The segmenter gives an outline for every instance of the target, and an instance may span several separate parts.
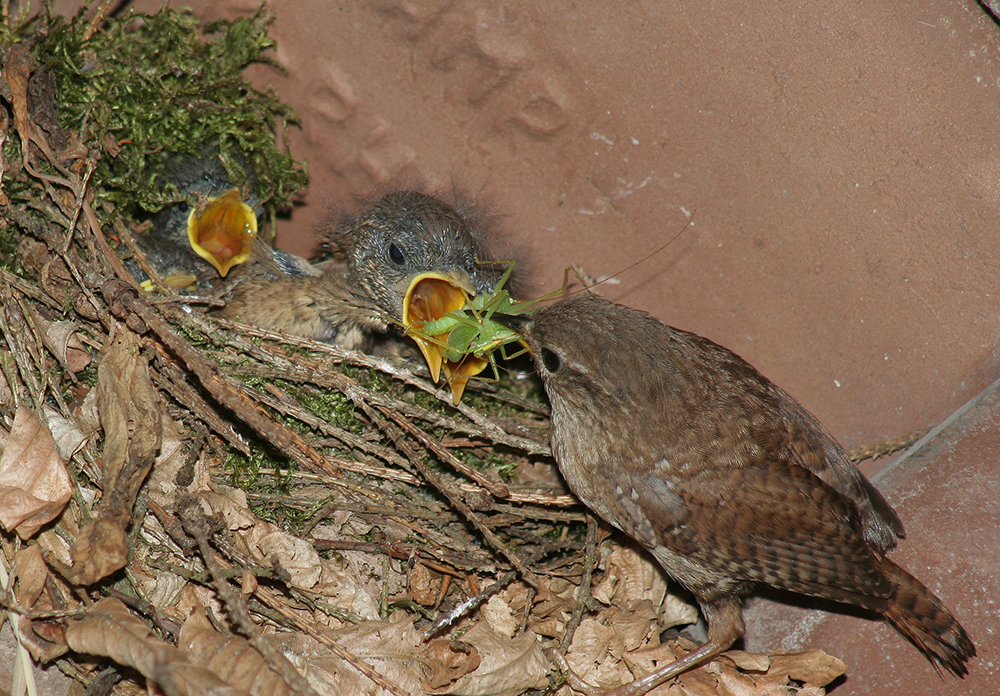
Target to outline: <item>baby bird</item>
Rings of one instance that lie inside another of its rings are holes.
[[[302,264],[279,273],[272,272],[238,284],[221,312],[223,316],[351,349],[367,350],[377,334],[386,332],[391,324],[400,324],[404,317],[404,304],[409,305],[418,294],[421,303],[432,307],[424,318],[434,318],[464,306],[466,295],[491,290],[505,269],[504,264],[481,261],[487,253],[483,226],[478,225],[453,207],[429,195],[413,191],[397,191],[382,196],[362,215],[340,222],[328,223],[320,231],[326,245],[337,258],[317,265]],[[429,281],[425,290],[419,283]]]
[[[244,186],[234,184],[217,153],[204,156],[173,156],[168,163],[164,175],[165,184],[173,185],[184,200],[167,205],[152,217],[150,228],[135,236],[135,242],[149,263],[171,288],[178,290],[194,287],[204,290],[221,276],[225,277],[232,268],[250,259],[257,234],[257,200],[251,191],[252,175],[248,174]],[[142,279],[145,274],[133,259],[128,264],[134,275]]]

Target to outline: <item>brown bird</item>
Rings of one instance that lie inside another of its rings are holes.
[[[412,191],[399,191],[383,195],[361,216],[327,224],[320,232],[336,259],[315,266],[305,263],[287,264],[288,255],[276,259],[282,267],[237,285],[221,314],[264,327],[356,349],[367,349],[376,335],[403,321],[404,308],[417,292],[423,303],[438,306],[420,317],[431,320],[464,306],[466,294],[491,290],[506,268],[503,264],[486,262],[489,226],[432,196]],[[419,284],[426,279],[426,289]]]
[[[959,623],[927,588],[884,555],[905,534],[897,515],[814,416],[740,357],[705,338],[667,326],[647,314],[587,293],[544,308],[532,317],[512,317],[503,321],[519,328],[531,348],[552,408],[552,452],[571,490],[593,511],[647,548],[669,575],[694,594],[708,623],[708,641],[694,652],[612,692],[618,696],[637,696],[727,649],[745,633],[741,602],[758,587],[767,586],[852,605],[878,613],[916,645],[933,663],[962,677],[976,649]],[[579,691],[600,692],[570,673],[570,685]]]

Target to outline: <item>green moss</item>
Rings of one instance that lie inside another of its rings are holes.
[[[262,8],[252,17],[202,26],[193,14],[165,7],[152,16],[129,11],[105,21],[98,32],[88,39],[83,10],[75,18],[53,17],[36,34],[42,37],[33,50],[40,67],[56,77],[58,113],[61,127],[80,133],[82,142],[104,149],[93,178],[98,203],[113,202],[115,207],[95,206],[102,210],[135,215],[152,212],[182,198],[175,189],[160,181],[170,153],[199,156],[216,148],[233,181],[247,181],[271,218],[306,183],[306,172],[275,141],[279,124],[296,123],[299,117],[272,92],[260,92],[241,74],[250,64],[261,63],[279,67],[270,52],[275,42],[266,34],[273,17]],[[242,171],[245,163],[253,174]]]
[[[350,432],[358,433],[362,432],[362,425],[356,416],[354,406],[350,399],[340,392],[329,390],[322,391],[310,388],[297,388],[292,385],[285,385],[286,392],[295,399],[302,406],[329,423],[333,423]]]
[[[265,486],[258,482],[260,468],[289,472],[293,470],[293,463],[286,457],[274,454],[269,447],[259,442],[251,442],[251,456],[244,455],[237,450],[231,448],[227,453],[224,466],[226,471],[230,474],[233,485],[244,490],[267,490],[273,493],[282,495],[287,494],[291,487],[291,480],[287,477],[268,477],[270,485]]]

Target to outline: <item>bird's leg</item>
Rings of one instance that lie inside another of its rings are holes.
[[[607,692],[585,683],[581,678],[570,670],[564,661],[560,661],[560,666],[566,669],[566,682],[573,690],[592,696],[642,696],[651,690],[693,667],[709,660],[725,651],[739,638],[743,635],[745,625],[742,614],[742,602],[740,598],[731,595],[718,598],[711,602],[702,600],[700,606],[708,624],[709,640],[698,649],[664,666],[652,673]]]

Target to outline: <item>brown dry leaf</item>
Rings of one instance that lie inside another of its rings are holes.
[[[117,512],[127,521],[136,496],[161,446],[161,412],[164,408],[150,378],[147,361],[139,356],[140,338],[121,326],[114,328],[111,338],[103,351],[98,369],[98,407],[105,436],[104,455],[104,504]]]
[[[59,452],[64,461],[69,461],[85,444],[87,437],[73,421],[65,418],[53,408],[46,406],[43,411],[48,428],[52,434]]]
[[[256,539],[257,554],[262,560],[277,561],[283,569],[289,573],[291,586],[303,590],[315,590],[323,575],[323,561],[313,546],[305,540],[282,531],[271,525],[271,531],[260,536]],[[263,525],[258,525],[257,530],[264,530]]]
[[[395,612],[388,621],[368,621],[336,634],[336,641],[344,648],[373,666],[378,673],[405,692],[416,694],[422,693],[420,662],[422,649],[420,637],[413,626],[413,617],[403,612]],[[307,636],[289,637],[289,641],[282,646],[285,653],[299,655],[307,666],[306,677],[310,684],[320,695],[384,696],[385,692],[370,680],[344,661],[331,655],[329,650]]]
[[[40,329],[42,341],[45,346],[67,370],[75,374],[86,368],[91,363],[91,356],[77,335],[77,324],[72,321],[50,321],[40,317],[37,313],[33,313],[33,320]]]
[[[800,687],[790,683],[790,671],[798,675],[791,677],[801,682],[806,674],[814,674],[816,679],[822,679],[829,675],[827,683],[843,672],[843,663],[818,650],[802,653],[772,655],[747,653],[742,651],[728,651],[717,659],[682,674],[674,680],[650,692],[651,696],[820,696],[825,692],[817,682]],[[633,673],[633,678],[652,673],[656,668],[682,657],[698,646],[682,638],[656,647],[625,654],[624,659]],[[837,672],[836,663],[842,666]]]
[[[40,546],[34,544],[17,552],[13,559],[13,568],[17,581],[15,589],[15,596],[20,607],[32,609],[44,590],[46,580],[49,576],[49,571],[43,559]]]
[[[437,602],[442,583],[442,577],[433,572],[423,564],[418,562],[413,567],[409,575],[409,596],[415,602],[424,606],[434,606]]]
[[[187,453],[183,445],[190,440],[191,435],[179,422],[170,418],[164,413],[161,423],[162,427],[162,438],[160,451],[146,484],[145,489],[151,499],[165,509],[173,509],[175,500],[180,492],[177,479],[181,469],[187,462]],[[203,455],[196,460],[190,482],[182,492],[195,493],[207,490],[210,477]]]
[[[606,625],[595,619],[587,619],[582,621],[573,634],[573,640],[565,656],[569,667],[586,682],[607,689],[614,688],[633,679],[628,663],[623,659],[625,650],[625,637],[612,625]]]
[[[766,673],[770,667],[770,656],[766,654],[750,653],[740,650],[729,650],[722,654],[732,661],[739,670]]]
[[[646,556],[629,547],[616,546],[605,561],[605,578],[592,591],[593,596],[604,604],[617,606],[626,609],[635,606],[638,601],[647,600],[655,607],[661,607],[659,619],[662,628],[694,623],[698,620],[698,609],[668,592],[662,569]]]
[[[116,327],[102,353],[98,371],[98,409],[105,436],[104,453],[104,497],[97,518],[82,530],[72,550],[73,566],[61,571],[74,584],[89,585],[124,567],[128,557],[125,530],[130,523],[132,508],[139,490],[160,450],[162,428],[161,401],[150,379],[147,362],[139,356],[140,339],[127,329]]]
[[[191,663],[181,651],[153,635],[145,623],[131,615],[126,607],[118,600],[105,598],[93,606],[82,619],[68,622],[65,635],[67,645],[74,651],[91,655],[108,657],[120,665],[134,668],[149,680],[158,684],[167,696],[248,696],[247,692],[232,688],[209,670]]]
[[[475,647],[463,641],[442,639],[432,641],[427,645],[422,654],[421,659],[426,669],[426,674],[422,684],[425,690],[432,691],[439,689],[471,672],[480,666],[480,656]]]
[[[376,582],[371,591],[363,585],[362,574],[355,567],[350,554],[340,554],[328,559],[322,559],[311,544],[253,516],[248,509],[245,492],[221,486],[213,486],[213,490],[201,494],[200,499],[207,514],[222,516],[241,550],[262,565],[269,566],[276,560],[290,576],[290,584],[297,589],[327,597],[332,605],[367,619],[377,620],[379,616],[378,588]]]
[[[178,648],[184,652],[193,663],[208,669],[232,686],[254,694],[267,694],[271,696],[285,696],[291,692],[279,674],[270,668],[262,656],[243,638],[236,636],[224,636],[214,629],[203,611],[195,611],[186,620],[178,637]]]
[[[600,621],[593,619],[584,620],[574,634],[573,641],[566,655],[567,662],[574,671],[586,681],[597,684],[603,688],[611,688],[632,680],[633,676],[629,669],[628,654],[657,642],[660,631],[656,611],[648,600],[643,600],[631,611],[616,607],[611,607],[601,614]]]
[[[786,675],[791,679],[813,686],[825,686],[845,673],[847,667],[843,661],[818,649],[814,649],[801,652],[794,652],[788,653],[781,651],[771,654],[771,666],[767,673],[768,678],[775,675]]]
[[[106,510],[102,510],[94,520],[81,529],[72,548],[73,566],[58,569],[70,583],[80,585],[89,585],[124,567],[128,559],[128,549],[127,538],[121,520]]]
[[[547,674],[550,664],[544,655],[537,634],[527,631],[511,639],[497,633],[484,621],[478,623],[462,636],[462,641],[471,644],[480,654],[480,665],[476,670],[464,676],[448,688],[432,692],[438,694],[453,694],[457,696],[516,696],[526,690],[542,688],[548,684]]]
[[[561,578],[542,579],[539,587],[535,603],[530,616],[530,626],[537,634],[549,637],[560,637],[564,634],[566,626],[575,605],[576,586]],[[523,586],[519,583],[511,589]]]
[[[481,615],[495,632],[507,638],[512,638],[519,627],[519,622],[510,606],[499,595],[494,595],[489,600],[480,610]]]
[[[72,483],[64,462],[59,454],[51,432],[27,406],[20,406],[18,410],[0,462],[0,524],[9,531],[15,531],[23,539],[31,538],[42,526],[57,518],[71,498]]]

